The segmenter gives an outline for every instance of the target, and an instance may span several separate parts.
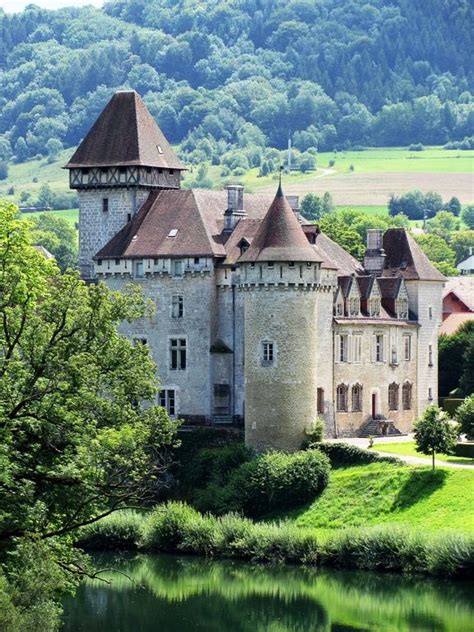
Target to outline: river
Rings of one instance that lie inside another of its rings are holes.
[[[94,557],[97,568],[113,568],[125,574],[107,572],[100,576],[112,582],[89,581],[80,587],[75,597],[66,599],[63,632],[312,632],[389,631],[404,632],[431,631],[473,632],[474,625],[473,583],[438,580],[383,574],[286,566],[272,567],[233,561],[215,561],[199,558],[156,555],[124,555],[101,554]]]

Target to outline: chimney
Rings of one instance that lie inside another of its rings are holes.
[[[232,232],[235,226],[241,218],[245,216],[245,212],[243,206],[243,201],[244,187],[241,185],[235,184],[231,184],[224,187],[227,191],[228,200],[227,203],[227,208],[224,214],[224,231],[228,232]]]
[[[383,271],[386,257],[383,247],[383,229],[367,229],[367,246],[364,258],[364,267],[367,273],[376,275],[377,276],[381,275]]]
[[[297,195],[287,195],[286,198],[289,204],[289,205],[295,214],[298,219],[300,218],[299,209],[299,196]]]

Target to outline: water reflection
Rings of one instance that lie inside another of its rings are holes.
[[[245,563],[162,556],[115,557],[103,554],[95,559],[100,568],[115,567],[130,577],[108,572],[102,576],[112,581],[111,586],[95,581],[82,586],[74,599],[65,602],[64,632],[185,632],[189,630],[195,632],[341,632],[371,630],[472,632],[474,628],[474,606],[471,599],[473,585],[380,574],[307,569],[299,567],[265,567]]]

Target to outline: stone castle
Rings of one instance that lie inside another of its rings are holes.
[[[291,450],[299,448],[316,417],[324,418],[328,437],[409,431],[414,419],[437,398],[437,335],[441,320],[443,276],[433,267],[406,229],[368,230],[368,243],[363,265],[299,215],[297,197],[285,198],[280,185],[275,197],[246,194],[242,186],[229,184],[224,192],[180,189],[184,167],[136,92],[116,92],[68,163],[71,188],[77,190],[80,203],[80,269],[84,280],[103,280],[111,289],[122,290],[131,282],[137,283],[156,306],[154,317],[122,326],[126,334],[137,344],[147,344],[157,365],[161,386],[159,401],[171,414],[190,423],[245,424],[246,442],[260,450],[272,447]]]

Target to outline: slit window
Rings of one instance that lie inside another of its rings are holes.
[[[105,213],[107,213],[109,209],[109,199],[107,198],[103,198],[102,201],[102,211]]]

